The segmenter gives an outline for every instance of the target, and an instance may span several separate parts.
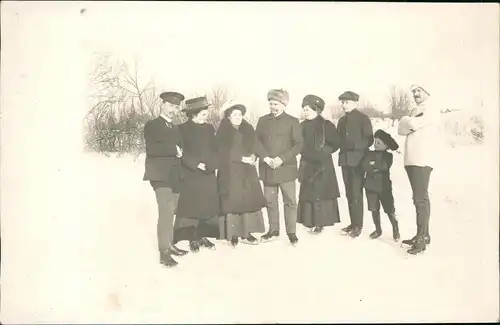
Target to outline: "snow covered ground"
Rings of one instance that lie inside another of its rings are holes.
[[[329,322],[494,321],[498,319],[498,200],[495,181],[490,178],[497,162],[488,160],[488,149],[484,145],[444,149],[431,181],[431,226],[432,244],[423,255],[411,257],[392,240],[389,220],[383,215],[383,236],[377,240],[367,238],[373,227],[370,214],[366,210],[364,233],[356,240],[340,235],[340,229],[349,222],[345,195],[339,199],[342,223],[317,236],[309,235],[302,226],[298,227],[299,246],[293,248],[283,233],[279,241],[253,246],[241,245],[235,249],[218,240],[216,251],[203,250],[198,254],[178,258],[179,266],[173,270],[160,267],[156,247],[156,204],[154,194],[148,183],[142,181],[144,157],[108,157],[87,153],[82,160],[81,184],[66,193],[67,202],[59,202],[66,215],[50,223],[50,229],[42,222],[31,224],[30,233],[7,234],[4,243],[20,243],[30,239],[34,245],[19,246],[14,257],[7,254],[2,262],[2,323],[56,322],[61,323],[190,323]],[[396,205],[403,239],[413,236],[415,229],[415,216],[409,184],[403,168],[402,155],[397,155],[392,172]],[[63,171],[59,179],[52,179],[47,185],[47,192],[65,178]],[[23,220],[10,220],[6,227],[13,229],[23,224]],[[340,168],[336,165],[337,177],[343,192],[343,186]],[[47,202],[40,209],[47,209],[56,202]],[[187,249],[187,243],[183,242],[179,246]]]

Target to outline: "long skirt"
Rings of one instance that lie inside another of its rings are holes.
[[[204,237],[209,238],[213,238],[215,239],[219,237],[218,215],[210,218],[205,219],[183,218],[176,218],[174,225],[173,243],[175,244],[183,240],[192,241],[197,241]]]
[[[252,233],[263,233],[265,230],[264,220],[263,217],[262,210],[258,210],[258,211],[250,213],[236,214],[230,213],[225,216],[219,216],[219,225],[220,239],[225,239],[229,240],[233,237],[246,237]]]
[[[297,210],[297,222],[309,228],[317,226],[320,227],[328,226],[332,226],[336,223],[339,223],[340,221],[339,211],[337,199],[333,199],[321,201],[316,201],[312,202],[301,199],[299,199]]]

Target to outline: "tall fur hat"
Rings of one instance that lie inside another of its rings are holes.
[[[271,89],[268,93],[268,101],[273,100],[280,102],[284,105],[286,106],[288,104],[289,100],[289,94],[286,90],[280,89]]]
[[[390,150],[394,151],[398,149],[400,147],[399,146],[393,137],[388,133],[380,129],[375,132],[374,137],[380,139]]]

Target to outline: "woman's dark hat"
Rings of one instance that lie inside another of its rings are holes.
[[[390,150],[394,151],[398,149],[400,147],[399,146],[393,137],[388,133],[380,129],[375,132],[374,137],[380,139]]]
[[[231,106],[224,111],[224,117],[228,118],[234,110],[240,110],[243,116],[244,115],[246,114],[246,108],[244,105],[240,104],[236,104]]]
[[[319,113],[323,111],[325,107],[325,103],[323,99],[318,96],[310,94],[307,94],[303,99],[302,104],[302,108],[306,106],[310,106],[311,108]]]
[[[206,97],[205,96],[203,97],[199,97],[190,99],[185,101],[185,105],[184,112],[189,113],[187,112],[191,112],[195,113],[203,110],[208,108],[210,105]]]

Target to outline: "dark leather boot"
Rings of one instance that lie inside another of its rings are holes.
[[[316,226],[318,227],[314,227],[312,231],[312,233],[316,235],[321,233],[324,229],[324,227],[320,226]]]
[[[198,253],[200,249],[199,244],[197,241],[191,241],[189,245],[190,249],[192,253]]]
[[[415,255],[420,253],[426,250],[425,236],[421,235],[418,235],[412,247],[408,250],[406,251],[410,254]]]
[[[388,216],[392,226],[393,234],[393,238],[396,242],[397,241],[400,239],[400,235],[398,223],[395,213],[389,213]]]
[[[375,231],[370,234],[369,236],[371,239],[375,239],[381,236],[382,232],[381,226],[380,215],[380,211],[372,211],[372,216],[375,227]]]
[[[214,244],[207,239],[208,238],[205,238],[205,237],[200,240],[200,245],[207,248],[212,249],[212,250],[215,249],[215,244]]]
[[[261,240],[261,242],[268,242],[279,238],[279,230],[274,230],[276,231],[269,231],[260,238]]]
[[[178,265],[178,262],[174,260],[170,253],[166,252],[161,252],[160,255],[160,263],[165,266],[168,267],[174,267]]]
[[[354,226],[352,230],[349,234],[352,238],[354,238],[358,237],[361,233],[362,232],[361,227],[357,226]]]
[[[288,237],[291,244],[295,246],[298,242],[298,239],[295,233],[292,233],[288,234]]]
[[[169,248],[168,251],[171,255],[178,256],[183,256],[187,254],[189,252],[184,250],[183,250],[179,248],[172,244]]]
[[[239,241],[238,237],[235,236],[234,235],[230,241],[230,243],[232,247],[236,247],[237,246]]]
[[[344,234],[348,234],[352,231],[354,227],[353,225],[349,225],[349,226],[342,228],[342,230],[341,230]]]

